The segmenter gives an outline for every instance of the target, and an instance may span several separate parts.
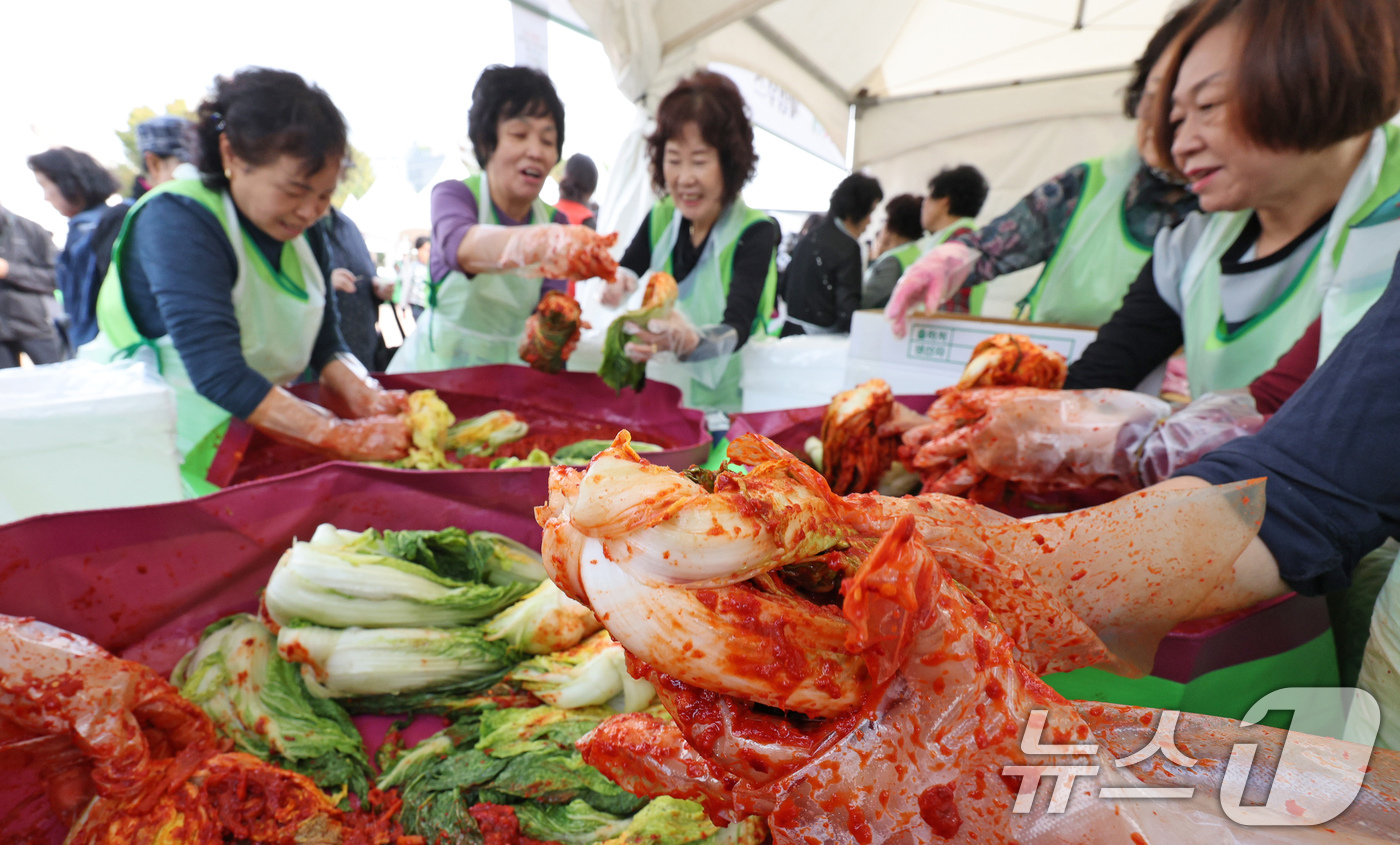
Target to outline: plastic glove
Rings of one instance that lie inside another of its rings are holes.
[[[404,415],[381,415],[358,419],[339,419],[324,408],[302,401],[283,388],[277,387],[270,392],[247,419],[248,423],[278,441],[292,444],[338,458],[361,461],[394,461],[406,457],[412,444],[412,433]]]
[[[136,793],[156,773],[151,761],[169,757],[194,744],[218,751],[219,745],[212,723],[198,706],[182,698],[174,688],[147,666],[116,658],[92,642],[42,622],[0,614],[0,760],[16,750],[20,765],[37,765],[45,779],[50,798],[59,814],[68,820],[96,793],[115,798]]]
[[[600,299],[602,304],[610,308],[618,308],[639,286],[639,278],[636,273],[625,267],[618,267],[615,274],[615,281],[605,284]]]
[[[352,420],[330,419],[308,435],[307,442],[319,450],[337,457],[358,461],[394,461],[406,457],[412,445],[412,431],[403,417],[386,415]]]
[[[911,464],[929,479],[924,491],[961,495],[990,477],[1019,484],[1024,492],[1044,492],[1096,488],[1123,494],[1142,487],[1135,463],[1148,436],[1171,414],[1169,404],[1144,394],[1118,390],[1060,391],[1025,388],[984,388],[946,393],[930,409],[931,425],[905,432],[902,455],[912,450]]]
[[[624,323],[624,332],[634,336],[634,340],[624,345],[624,352],[635,364],[648,361],[660,352],[671,352],[684,361],[699,347],[702,333],[678,310],[673,310],[669,316],[649,320],[645,329],[631,322]]]
[[[948,242],[933,248],[907,269],[896,284],[884,313],[891,322],[896,337],[904,337],[907,332],[906,318],[909,312],[920,309],[931,313],[960,288],[980,256],[979,252],[957,242]]]
[[[1135,461],[1138,476],[1143,486],[1150,486],[1170,477],[1179,469],[1197,462],[1205,454],[1234,439],[1258,432],[1267,418],[1257,410],[1253,396],[1246,390],[1207,394],[1176,412],[1146,438]]]
[[[500,268],[508,270],[520,270],[548,278],[580,280],[596,277],[612,280],[619,266],[608,250],[617,242],[617,233],[601,236],[588,227],[575,225],[547,224],[548,225],[514,227],[500,257]]]
[[[340,352],[334,361],[323,368],[320,377],[321,385],[343,402],[344,415],[352,420],[377,416],[402,414],[408,412],[408,392],[401,390],[384,390],[380,384],[370,376],[362,363],[352,356]]]

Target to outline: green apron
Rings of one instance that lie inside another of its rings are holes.
[[[734,256],[739,237],[753,224],[770,219],[766,214],[748,207],[740,197],[718,217],[695,267],[685,279],[678,280],[680,288],[679,309],[698,328],[722,323],[732,277]],[[653,361],[648,364],[647,377],[678,386],[682,390],[684,405],[704,410],[737,413],[741,408],[742,357],[737,353],[697,362]],[[674,201],[667,196],[653,207],[650,218],[651,270],[671,273],[673,250],[679,236],[681,216],[675,213]],[[776,257],[770,259],[767,275],[750,337],[766,336],[768,315],[773,310],[776,292]]]
[[[890,254],[898,261],[901,277],[908,269],[925,251],[923,247],[923,241],[932,236],[927,236],[922,239],[910,242],[894,250]]]
[[[428,282],[428,304],[418,318],[417,326],[394,355],[387,373],[425,372],[492,364],[525,364],[519,357],[518,349],[528,317],[533,313],[540,299],[542,282],[541,278],[510,273],[482,273],[470,278],[460,271],[452,271],[444,279]],[[485,172],[464,180],[476,199],[480,224],[499,225]],[[552,222],[554,211],[550,206],[536,198],[525,224],[546,224]]]
[[[144,348],[152,350],[159,373],[174,389],[177,402],[177,446],[183,460],[182,475],[192,492],[205,492],[214,489],[203,480],[229,422],[230,413],[198,394],[169,335],[152,340],[141,335],[127,309],[120,274],[128,258],[125,249],[128,230],[146,203],[157,195],[170,193],[193,198],[220,221],[238,264],[238,273],[231,294],[240,332],[240,346],[247,365],[275,384],[289,384],[305,372],[324,316],[326,289],[324,278],[304,235],[285,243],[278,271],[241,229],[231,195],[204,187],[198,180],[176,180],[162,184],[142,197],[126,216],[113,249],[112,261],[99,293],[97,311],[100,335],[85,348],[85,357],[131,357]]]
[[[1097,327],[1103,325],[1119,308],[1126,293],[1151,255],[1153,245],[1136,242],[1126,224],[1124,206],[1127,190],[1142,165],[1136,150],[1131,147],[1114,155],[1086,162],[1088,170],[1085,185],[1067,228],[1031,291],[1017,304],[1016,318],[1037,322],[1048,322]]]
[[[1253,212],[1247,211],[1213,214],[1185,264],[1180,285],[1188,376],[1193,394],[1242,388],[1274,366],[1321,313],[1323,318],[1319,365],[1378,298],[1389,280],[1400,244],[1400,214],[1395,207],[1400,184],[1400,130],[1388,124],[1374,133],[1371,144],[1340,198],[1320,242],[1297,277],[1270,306],[1233,332],[1226,329],[1221,302],[1221,257],[1237,239]]]

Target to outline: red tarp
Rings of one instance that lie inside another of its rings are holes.
[[[712,443],[700,411],[682,408],[679,388],[651,380],[640,394],[629,388],[616,392],[593,373],[544,374],[525,366],[495,365],[426,373],[376,376],[386,388],[408,390],[434,389],[460,421],[499,409],[511,410],[531,425],[531,434],[563,439],[560,445],[585,439],[612,439],[619,429],[628,429],[636,440],[664,446],[663,452],[647,454],[650,461],[680,469],[706,462]],[[289,473],[330,462],[330,458],[271,440],[239,420],[232,423],[207,475],[209,482],[224,487]],[[541,503],[547,493],[547,468],[523,468],[512,470],[456,470],[440,471],[494,477],[502,473],[529,477]],[[313,402],[321,402],[319,385],[306,384],[293,387],[294,393]],[[416,470],[380,470],[384,472],[426,474]]]
[[[484,473],[392,471],[343,463],[332,463],[267,481],[254,482],[193,500],[162,505],[38,516],[0,527],[0,613],[33,617],[81,635],[118,654],[168,673],[180,656],[194,646],[203,627],[228,613],[253,610],[275,563],[295,538],[307,539],[325,521],[342,528],[492,530],[539,548],[541,533],[529,510],[545,500],[525,473],[499,473],[483,484]],[[34,773],[10,771],[0,776],[0,841],[9,843],[35,822],[53,820]],[[61,832],[51,825],[40,841],[61,841]],[[384,728],[372,719],[371,730]]]

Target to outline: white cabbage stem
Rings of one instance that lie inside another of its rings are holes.
[[[450,630],[427,628],[335,629],[310,626],[280,628],[277,648],[284,659],[304,664],[303,675],[314,677],[320,696],[337,697],[401,693],[466,682],[505,668],[496,645],[488,648],[475,628]]]
[[[545,654],[572,647],[602,628],[590,609],[565,595],[551,580],[545,580],[533,591],[518,602],[495,616],[483,626],[487,640],[502,641],[532,654]]]
[[[763,594],[746,587],[699,589],[646,586],[606,557],[601,542],[591,539],[584,543],[580,577],[595,613],[614,638],[632,653],[655,669],[697,687],[817,717],[834,717],[850,711],[863,699],[866,675],[863,660],[845,650],[847,623],[837,612],[796,600]]]
[[[849,533],[835,514],[839,504],[820,477],[787,453],[764,455],[750,474],[721,473],[712,494],[670,469],[644,464],[620,434],[617,442],[594,460],[579,484],[577,498],[568,510],[573,527],[585,536],[604,541],[609,558],[645,584],[711,587],[737,583],[781,566],[819,554],[839,544]],[[561,489],[567,480],[559,476]]]

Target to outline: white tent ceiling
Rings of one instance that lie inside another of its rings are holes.
[[[781,86],[806,106],[853,165],[878,175],[888,196],[905,191],[921,193],[929,177],[944,165],[966,162],[979,166],[993,184],[982,219],[998,214],[1047,177],[1073,163],[1105,153],[1129,140],[1132,132],[1119,104],[1130,66],[1177,0],[569,0],[576,15],[604,45],[622,93],[651,109],[682,75],[716,62],[752,70]],[[549,0],[538,5],[561,6],[564,0]]]
[[[784,87],[812,110],[839,148],[846,148],[850,105],[858,106],[855,165],[869,165],[918,144],[1005,123],[1116,113],[1114,98],[1101,96],[1122,85],[1123,74],[1164,17],[1173,0],[571,0],[575,10],[607,50],[624,94],[654,103],[682,74],[711,62],[726,62],[756,71]],[[1062,80],[1049,88],[1042,80]]]
[[[1120,85],[1121,70],[1128,68],[1166,14],[1173,0],[573,0],[573,7],[605,46],[624,94],[653,101],[688,71],[714,61],[739,65],[776,81],[812,110],[840,148],[846,146],[848,107],[858,105],[861,124],[893,108],[905,117],[937,108],[931,105],[960,91],[976,94],[976,102],[995,98],[995,91],[1035,81],[1082,77],[1085,83],[1061,85],[1049,96],[1031,86],[1013,105],[1032,104],[1039,116],[1085,112],[1114,113],[1113,98],[1088,104],[1061,97],[1082,87],[1096,92],[1106,86],[1094,77],[1109,76]],[[857,131],[856,166],[880,160],[890,144],[878,142],[887,134]],[[959,98],[963,132],[981,119],[966,113],[967,98]]]

